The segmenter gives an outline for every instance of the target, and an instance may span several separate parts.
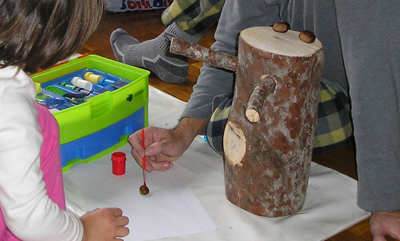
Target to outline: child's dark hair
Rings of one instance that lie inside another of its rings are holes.
[[[59,61],[65,59],[81,49],[96,28],[100,21],[103,11],[103,0],[0,0],[0,67],[16,66],[29,73],[33,73],[38,70],[50,67]]]

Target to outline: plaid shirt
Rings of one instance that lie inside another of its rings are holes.
[[[174,22],[178,23],[177,24],[182,30],[191,35],[200,35],[202,34],[219,19],[221,9],[222,9],[225,0],[175,0],[163,13],[161,17],[163,24],[167,26]]]

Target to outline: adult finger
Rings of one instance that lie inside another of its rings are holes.
[[[373,241],[387,241],[384,236],[380,235],[375,235],[377,236],[373,235]]]
[[[125,216],[121,216],[117,217],[117,226],[127,226],[125,225],[129,224],[129,218]]]
[[[119,208],[109,208],[110,211],[112,215],[114,215],[116,217],[122,216],[123,213],[121,209]]]
[[[116,237],[126,237],[130,232],[129,228],[125,227],[118,227],[116,230],[116,234],[115,232]]]
[[[150,171],[156,170],[154,171],[162,172],[167,171],[169,169],[173,167],[173,163],[168,161],[149,161],[152,167],[152,170]]]

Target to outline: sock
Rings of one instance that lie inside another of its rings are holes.
[[[147,69],[154,73],[162,80],[169,83],[179,83],[183,82],[187,79],[188,65],[187,57],[170,53],[169,50],[171,38],[174,37],[190,42],[197,43],[201,36],[193,36],[183,31],[174,22],[164,30],[157,38],[140,43],[137,39],[132,37],[125,31],[121,29],[118,29],[113,32],[110,37],[110,42],[115,56],[118,61],[131,65]]]

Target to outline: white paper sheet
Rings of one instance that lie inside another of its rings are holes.
[[[335,171],[313,163],[311,167],[311,174],[304,208],[297,214],[289,217],[275,218],[260,217],[247,212],[230,203],[225,197],[222,157],[215,153],[202,138],[198,137],[170,171],[163,173],[154,172],[147,175],[147,183],[150,189],[150,195],[142,197],[137,190],[142,183],[141,170],[129,156],[130,149],[128,144],[120,149],[128,153],[127,172],[123,177],[114,177],[111,173],[110,157],[104,157],[93,163],[76,165],[65,175],[67,206],[78,215],[95,207],[116,206],[123,208],[124,212],[129,215],[131,234],[124,240],[142,240],[149,239],[201,241],[206,240],[265,240],[269,241],[284,240],[323,240],[368,217],[369,213],[358,208],[356,204],[356,181]],[[176,125],[185,103],[151,87],[149,91],[149,125],[170,128]],[[177,225],[162,220],[168,220],[176,220]],[[174,202],[179,204],[174,207]]]
[[[112,175],[112,170],[111,159],[106,156],[93,163],[75,165],[71,168],[70,173],[76,186],[81,192],[84,199],[86,210],[113,206],[121,208],[130,219],[129,227],[131,231],[129,237],[124,240],[150,240],[165,237],[170,237],[190,234],[208,231],[216,229],[216,227],[192,192],[180,178],[176,170],[166,173],[153,173],[147,174],[147,182],[150,192],[148,195],[144,196],[139,193],[139,188],[143,183],[142,171],[132,158],[128,158],[126,171],[125,175],[119,176]],[[129,146],[124,146],[117,151],[130,152]]]

